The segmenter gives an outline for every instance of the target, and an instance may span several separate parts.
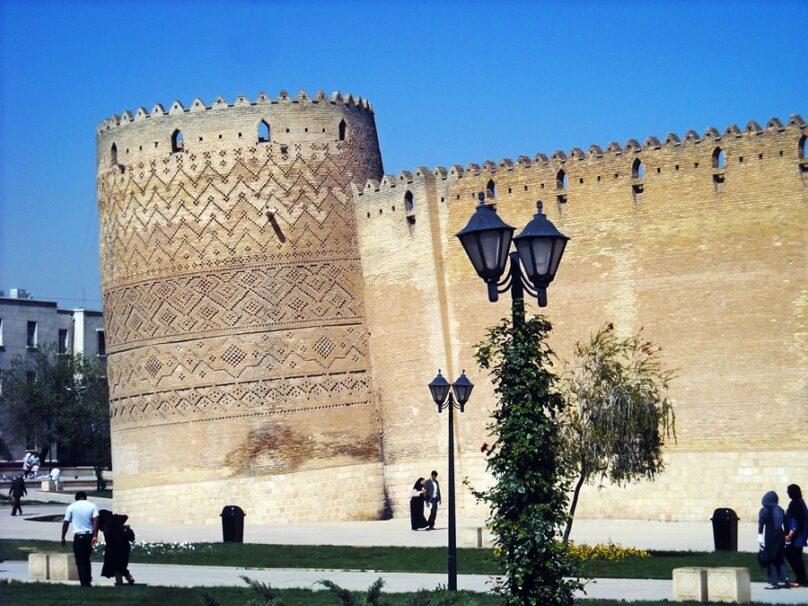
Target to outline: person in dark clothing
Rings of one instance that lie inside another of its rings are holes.
[[[104,561],[101,575],[108,578],[115,578],[116,585],[122,585],[125,577],[129,584],[134,584],[135,580],[130,573],[128,569],[129,558],[131,550],[131,543],[134,539],[134,532],[125,524],[128,519],[128,515],[114,514],[108,510],[102,508],[99,512],[99,528],[104,533],[105,545]]]
[[[9,494],[12,498],[13,505],[11,515],[16,516],[18,511],[22,516],[21,501],[22,496],[27,496],[27,489],[25,485],[23,476],[21,475],[15,477],[10,486]]]
[[[775,491],[769,491],[762,498],[762,506],[759,512],[758,530],[760,547],[764,550],[768,564],[768,584],[765,589],[777,589],[789,587],[786,568],[784,562],[785,530],[785,513],[782,508],[778,506],[778,497]]]
[[[417,530],[428,527],[428,523],[424,515],[424,502],[425,498],[424,477],[419,477],[413,486],[411,493],[410,505],[411,521],[411,526],[412,530]]]
[[[787,487],[787,493],[791,500],[786,511],[785,557],[794,572],[795,580],[790,587],[808,587],[808,579],[803,558],[803,549],[808,541],[808,507],[803,499],[800,487],[794,483]]]
[[[442,503],[440,488],[437,478],[438,472],[433,470],[431,473],[431,478],[425,482],[426,498],[430,512],[428,523],[428,529],[433,531],[435,523],[438,509],[438,505]]]

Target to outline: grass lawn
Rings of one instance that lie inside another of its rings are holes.
[[[35,604],[39,606],[77,606],[90,605],[139,606],[143,604],[169,604],[173,606],[195,605],[202,606],[202,590],[193,588],[174,588],[135,586],[82,588],[77,586],[55,585],[40,583],[0,583],[0,602],[6,604]],[[325,591],[294,590],[278,590],[284,606],[335,606],[341,604],[337,598]],[[245,606],[254,594],[245,588],[207,588],[207,592],[223,606]],[[464,592],[458,592],[457,606],[497,606],[502,603],[494,596]],[[385,598],[391,606],[405,606],[414,594],[385,594]],[[619,606],[627,603],[617,600],[580,600],[581,606]],[[660,606],[669,605],[670,601],[631,601],[632,606]],[[697,602],[677,602],[683,606],[694,606]]]
[[[258,568],[314,568],[356,570],[372,570],[389,572],[440,573],[446,570],[446,548],[308,546],[250,544],[196,543],[193,550],[154,550],[150,553],[139,546],[132,550],[131,561],[137,563],[253,567]],[[651,552],[651,558],[628,558],[617,562],[597,561],[585,563],[582,573],[589,577],[663,579],[671,579],[673,568],[693,566],[716,566],[749,567],[753,581],[766,581],[764,571],[757,564],[756,553],[674,552]],[[13,540],[0,540],[0,560],[25,560],[32,551],[71,552],[70,542],[64,549],[56,541]],[[462,574],[498,574],[499,570],[488,549],[458,549],[458,572]],[[98,554],[93,559],[101,560]]]

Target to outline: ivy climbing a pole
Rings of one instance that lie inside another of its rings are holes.
[[[558,419],[564,408],[564,399],[556,389],[557,378],[550,370],[553,355],[546,342],[552,326],[544,316],[525,318],[523,300],[514,298],[513,320],[503,320],[489,331],[485,340],[479,344],[476,357],[481,368],[490,371],[499,402],[488,428],[494,441],[491,446],[483,445],[488,469],[497,483],[487,491],[474,491],[475,497],[489,506],[491,513],[487,523],[495,538],[494,554],[506,574],[495,588],[503,597],[505,606],[569,606],[574,604],[574,591],[582,586],[575,578],[576,572],[559,537],[566,521],[568,478],[559,465],[562,444]]]

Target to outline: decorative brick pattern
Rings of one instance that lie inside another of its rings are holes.
[[[274,101],[262,96],[252,105],[241,98],[229,106],[220,99],[209,108],[196,101],[188,111],[176,102],[169,111],[127,113],[99,126],[98,181],[102,266],[117,499],[125,504],[129,488],[188,482],[202,470],[217,477],[270,477],[295,471],[380,463],[380,422],[370,375],[362,274],[357,245],[351,183],[379,175],[382,167],[370,104],[360,100],[303,96],[293,100],[284,95]],[[171,432],[170,443],[195,448],[193,457],[171,456],[173,469],[167,469],[150,455],[164,429]],[[382,507],[383,491],[378,483],[368,484],[376,495],[368,500],[375,512]],[[146,500],[128,514],[148,517],[157,503]],[[258,141],[256,126],[262,120],[270,124],[270,141]],[[328,499],[331,489],[321,484],[314,487],[312,498]],[[176,131],[185,133],[180,150]],[[190,485],[185,496],[196,494]]]

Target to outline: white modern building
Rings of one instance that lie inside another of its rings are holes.
[[[0,395],[2,395],[3,372],[11,366],[13,358],[24,355],[48,344],[57,347],[60,353],[82,354],[88,357],[102,357],[105,361],[106,355],[103,315],[100,311],[81,309],[59,309],[56,302],[35,299],[27,290],[13,288],[7,293],[0,291]],[[21,443],[17,436],[10,436],[4,431],[2,418],[0,421],[0,460],[20,460],[26,449],[37,449],[41,445]]]

